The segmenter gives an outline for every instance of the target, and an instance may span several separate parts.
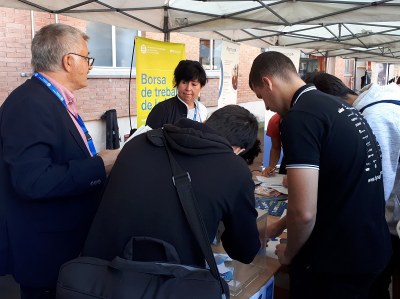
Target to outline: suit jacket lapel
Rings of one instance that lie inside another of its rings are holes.
[[[68,127],[71,134],[79,146],[85,154],[85,155],[90,156],[92,156],[91,155],[83,139],[74,122],[68,112],[68,117],[70,118],[70,122],[68,123]]]
[[[72,118],[72,117],[68,111],[61,102],[58,101],[61,106],[63,118],[67,125],[70,133],[77,144],[81,149],[83,152],[85,156],[89,156],[90,157],[91,155],[76,125]]]
[[[70,114],[63,104],[61,102],[48,88],[41,83],[39,79],[35,78],[31,79],[42,87],[40,88],[45,88],[49,93],[53,97],[54,97],[57,109],[59,110],[64,122],[66,123],[71,134],[74,139],[83,152],[85,156],[89,156],[90,157],[91,155],[76,126]]]

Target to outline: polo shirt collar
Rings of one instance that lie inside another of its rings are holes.
[[[316,88],[314,84],[306,84],[298,89],[293,96],[290,107],[291,108],[295,105],[303,93],[307,92],[311,90],[316,90]]]

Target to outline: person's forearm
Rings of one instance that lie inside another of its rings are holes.
[[[269,166],[272,168],[276,166],[279,160],[280,156],[280,147],[278,150],[273,148],[272,148],[270,152],[270,155]]]
[[[318,181],[319,171],[315,169],[295,169],[288,169],[288,173],[287,177],[288,181],[289,197],[288,202],[287,217],[286,221],[287,225],[287,245],[284,254],[289,262],[294,258],[309,238],[314,228],[317,211]]]
[[[315,224],[315,217],[306,217],[299,215],[295,215],[298,213],[288,210],[287,213],[286,226],[287,224],[287,238],[288,240],[285,255],[291,260],[294,258],[310,236]]]
[[[269,238],[273,238],[277,237],[283,233],[287,226],[286,221],[286,216],[284,216],[277,221],[267,226],[267,237]]]

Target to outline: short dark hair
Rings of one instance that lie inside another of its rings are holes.
[[[257,138],[253,146],[248,150],[240,155],[246,162],[249,165],[253,164],[255,158],[262,152],[261,145],[261,141]]]
[[[352,90],[348,87],[337,77],[327,73],[323,72],[317,72],[305,79],[306,83],[311,83],[315,85],[317,89],[325,93],[340,97],[347,100],[348,95],[357,95],[357,93]]]
[[[198,80],[200,83],[201,87],[204,87],[206,85],[207,81],[206,73],[202,66],[198,61],[188,60],[181,60],[178,64],[174,71],[174,86],[176,87],[182,80],[185,81],[189,81]]]
[[[258,122],[255,116],[246,109],[237,105],[227,105],[215,111],[206,121],[206,125],[228,140],[232,146],[237,146],[246,150],[240,155],[245,157],[246,162],[251,164],[256,156],[261,152],[261,148],[258,152],[255,146],[258,132]]]
[[[262,77],[269,75],[270,76],[276,76],[286,80],[289,76],[294,74],[298,76],[296,68],[291,60],[285,55],[279,52],[273,51],[268,51],[270,52],[265,52],[258,55],[253,62],[250,72],[249,77],[249,85],[252,90],[254,86],[262,86]]]

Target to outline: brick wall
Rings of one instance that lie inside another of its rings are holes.
[[[4,8],[0,8],[0,78],[0,105],[11,91],[24,82],[27,79],[19,76],[21,72],[31,72],[30,62],[31,24],[30,22],[31,18],[29,11]]]
[[[242,44],[240,45],[239,64],[239,69],[238,90],[237,88],[238,94],[238,103],[242,103],[247,102],[258,100],[254,93],[249,86],[249,75],[252,64],[255,58],[261,53],[261,49]]]
[[[88,79],[88,87],[80,90],[75,93],[78,100],[77,102],[77,106],[83,119],[90,120],[100,119],[100,118],[104,112],[110,109],[116,109],[118,117],[128,116],[128,87],[129,79],[105,79]],[[135,84],[131,84],[131,115],[136,115],[136,93]]]
[[[193,60],[199,60],[199,58],[200,46],[199,48],[200,43],[198,38],[193,37],[174,32],[170,34],[170,42],[175,43],[183,43],[185,44],[186,54],[186,59]],[[162,41],[164,41],[164,33],[146,32],[141,35],[146,38]]]

